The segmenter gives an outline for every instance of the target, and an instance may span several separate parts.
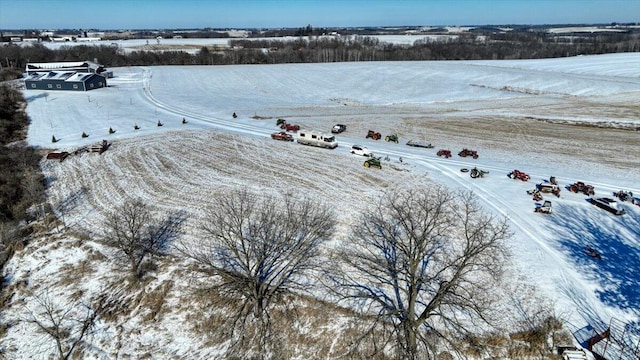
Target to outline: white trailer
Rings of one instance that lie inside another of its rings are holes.
[[[328,136],[323,133],[314,131],[300,130],[298,133],[297,142],[301,144],[306,145],[321,147],[332,149],[334,149],[338,146],[338,142],[336,140],[334,136]]]

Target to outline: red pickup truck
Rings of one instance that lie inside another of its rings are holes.
[[[282,131],[280,132],[276,132],[271,134],[271,138],[275,140],[289,141],[293,141],[294,140],[292,135],[289,133]]]

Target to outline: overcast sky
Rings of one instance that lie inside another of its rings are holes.
[[[631,22],[640,22],[640,0],[105,0],[101,1],[83,0],[0,0],[0,29],[105,29],[220,28],[255,28],[302,27],[309,24],[315,27],[356,27],[360,26],[443,25],[532,24],[565,24]]]

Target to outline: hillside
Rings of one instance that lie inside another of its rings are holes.
[[[81,300],[90,294],[123,290],[117,283],[118,268],[109,249],[98,243],[107,212],[127,199],[141,198],[159,212],[182,210],[187,214],[182,241],[198,241],[203,209],[220,194],[238,187],[275,195],[300,194],[330,203],[341,217],[335,242],[340,242],[355,223],[358,213],[387,189],[431,183],[474,192],[488,211],[507,218],[515,234],[510,244],[516,271],[550,300],[572,333],[591,327],[602,330],[613,319],[626,323],[639,322],[640,296],[633,270],[640,265],[640,207],[622,203],[627,214],[616,217],[589,204],[583,195],[570,193],[563,187],[579,180],[596,186],[596,196],[609,196],[621,189],[639,194],[640,150],[637,131],[640,126],[640,53],[528,61],[417,62],[239,66],[116,68],[108,88],[84,93],[25,91],[31,123],[28,142],[44,149],[72,150],[107,139],[113,144],[104,154],[86,153],[59,162],[43,160],[42,167],[48,182],[48,197],[60,222],[45,236],[16,255],[5,270],[16,293],[5,318],[13,324],[2,343],[19,359],[48,353],[49,345],[26,319],[35,305],[34,295],[47,293],[58,301]],[[101,322],[94,336],[101,351],[93,349],[94,358],[153,354],[160,358],[214,357],[225,345],[196,335],[199,322],[209,312],[186,303],[191,279],[188,262],[174,254],[149,278],[144,296],[136,299],[136,317]],[[334,151],[270,140],[277,117],[306,128],[328,131],[334,123],[347,124],[347,131],[337,136],[340,146]],[[555,213],[549,216],[534,213],[535,202],[525,192],[554,175],[563,188],[560,198],[552,198]],[[378,156],[388,157],[381,170],[363,168],[363,158],[348,154],[352,144],[365,145]],[[400,136],[399,144],[363,138],[369,129]],[[526,171],[533,178],[526,183],[509,179],[506,174],[515,169]],[[476,166],[491,173],[477,180],[458,170]],[[596,262],[580,250],[588,245],[598,248],[604,260]],[[479,151],[478,160],[455,156],[465,146]],[[433,143],[434,149],[411,148],[404,145],[410,139]],[[451,159],[437,158],[435,151],[446,147],[455,154]],[[344,331],[337,326],[326,331]],[[60,141],[51,144],[52,134]]]

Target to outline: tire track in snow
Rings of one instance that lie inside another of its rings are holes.
[[[144,94],[147,100],[152,104],[166,111],[179,116],[187,116],[215,126],[224,130],[257,135],[270,136],[270,131],[260,127],[208,116],[171,106],[156,99],[151,93],[150,86],[152,75],[152,71],[147,67],[143,67],[143,82]],[[505,176],[514,169],[485,164],[474,160],[474,162],[440,158],[431,153],[432,161],[444,163],[455,164],[465,167],[479,166],[490,171],[504,173]],[[384,149],[376,152],[385,155],[392,155],[405,158],[417,158],[417,155],[410,152]],[[609,192],[620,190],[620,187],[616,185],[590,181],[587,178],[582,180],[599,187],[595,189],[603,188],[609,190]],[[549,179],[550,174],[545,174],[533,173],[527,172],[533,178]],[[556,175],[557,180],[570,184],[581,179],[570,180]],[[628,188],[624,190],[632,191],[636,193],[640,193],[640,188]],[[344,144],[350,147],[352,144],[346,143]]]
[[[580,314],[590,313],[594,313],[593,309],[586,309],[585,307],[590,302],[583,301],[596,295],[586,291],[587,286],[576,286],[576,284],[582,285],[586,283],[585,279],[578,277],[574,271],[565,271],[565,267],[568,262],[560,255],[558,251],[549,246],[544,239],[544,235],[534,232],[538,225],[532,220],[518,215],[518,211],[513,209],[509,203],[490,193],[481,186],[477,184],[472,184],[462,178],[456,170],[450,169],[438,163],[432,163],[426,160],[418,160],[424,167],[433,169],[450,179],[463,188],[473,192],[488,206],[507,218],[510,223],[529,238],[537,244],[537,252],[538,259],[544,259],[546,264],[552,258],[560,273],[553,274],[558,277],[559,281],[554,281],[554,285],[563,291],[568,300],[572,302]]]

